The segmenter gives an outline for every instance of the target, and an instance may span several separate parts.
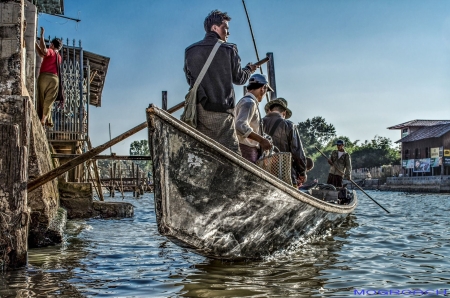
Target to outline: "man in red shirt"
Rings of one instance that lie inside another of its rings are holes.
[[[37,111],[38,115],[42,124],[45,125],[47,120],[47,125],[51,127],[53,126],[52,120],[50,116],[51,107],[53,103],[57,98],[59,85],[58,73],[58,69],[57,65],[61,63],[62,59],[58,52],[62,47],[62,42],[60,39],[56,38],[51,41],[49,48],[45,46],[44,34],[45,30],[41,26],[40,37],[40,42],[35,44],[36,50],[40,57],[43,58],[38,79],[37,90],[38,88]],[[59,58],[59,63],[55,60]]]

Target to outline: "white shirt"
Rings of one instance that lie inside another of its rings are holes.
[[[236,119],[235,124],[237,136],[240,144],[246,145],[250,147],[255,147],[259,148],[259,144],[258,142],[248,138],[251,132],[254,132],[261,135],[260,128],[261,119],[260,118],[258,108],[259,110],[259,103],[255,96],[251,93],[247,92],[244,97],[240,100],[236,106],[235,111]]]

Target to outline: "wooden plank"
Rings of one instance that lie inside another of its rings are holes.
[[[134,134],[146,128],[147,128],[147,121],[146,121],[105,143],[96,147],[81,155],[60,166],[37,178],[27,183],[27,191],[30,192],[34,190],[40,186],[56,178],[60,175],[74,168],[80,164],[92,158],[107,149]],[[184,101],[171,108],[167,110],[168,113],[172,113],[184,107],[185,102]],[[151,108],[154,105],[150,105]]]
[[[97,192],[99,196],[100,201],[104,201],[104,197],[102,191],[102,187],[101,185],[99,171],[96,161],[92,161],[93,166],[94,168],[94,172],[96,183]],[[89,137],[88,136],[87,141],[88,149],[90,150],[92,149],[92,145]]]
[[[277,98],[277,90],[275,76],[275,69],[274,62],[273,53],[270,52],[265,55],[269,58],[268,66],[267,64],[268,76],[269,84],[274,90],[274,92],[270,92],[271,94],[271,100],[273,100]]]
[[[129,156],[123,155],[98,155],[93,157],[90,159],[97,160],[147,160],[151,160],[151,156],[139,155],[133,155]],[[51,154],[52,158],[74,158],[80,156],[80,154]]]

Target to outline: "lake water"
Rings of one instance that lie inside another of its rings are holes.
[[[233,263],[211,260],[178,247],[158,234],[153,206],[153,194],[147,194],[139,199],[124,198],[135,206],[135,216],[129,219],[107,220],[94,219],[69,221],[66,242],[60,246],[29,250],[29,268],[0,274],[0,297],[346,297],[379,295],[384,296],[409,297],[414,296],[439,297],[450,296],[450,212],[450,194],[414,194],[368,191],[371,196],[392,213],[387,214],[362,193],[358,192],[359,206],[343,225],[328,234],[305,243],[300,241],[287,250],[278,252],[264,261]],[[119,195],[114,200],[121,200]]]

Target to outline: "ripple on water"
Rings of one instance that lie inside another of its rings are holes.
[[[155,218],[152,195],[147,195],[137,200],[130,197],[124,199],[135,206],[135,216],[130,219],[104,220],[97,219],[70,221],[67,228],[67,242],[60,246],[29,250],[29,268],[3,274],[0,280],[0,297],[119,297],[123,296],[146,297],[248,297],[353,297],[355,289],[436,289],[446,289],[450,281],[449,260],[445,257],[450,254],[449,224],[450,196],[438,194],[414,194],[368,191],[369,195],[390,211],[390,216],[359,192],[359,205],[354,213],[339,227],[321,236],[298,240],[285,250],[276,253],[259,262],[223,262],[204,258],[177,246],[158,234]]]

